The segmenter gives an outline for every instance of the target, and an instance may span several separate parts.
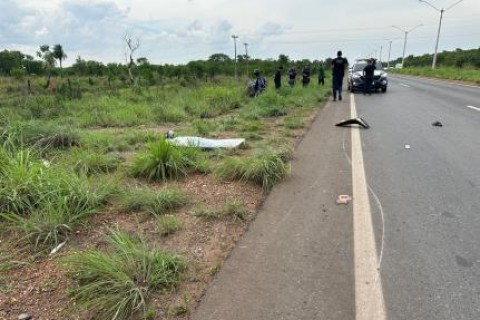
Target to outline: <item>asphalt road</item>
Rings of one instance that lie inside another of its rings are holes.
[[[381,274],[388,319],[476,320],[480,317],[480,89],[436,81],[420,80],[407,77],[392,77],[387,94],[374,94],[370,96],[354,95],[358,112],[371,126],[371,130],[362,130],[363,153],[367,180],[381,206],[371,197],[378,252],[381,257]],[[434,121],[440,121],[444,127],[431,126]]]
[[[308,320],[317,319],[342,320],[355,318],[355,292],[354,283],[352,205],[337,205],[335,201],[340,194],[352,194],[351,166],[345,157],[343,139],[349,136],[351,130],[334,126],[334,122],[350,117],[349,101],[345,101],[328,104],[319,114],[295,152],[291,178],[275,187],[246,233],[241,239],[209,288],[192,319],[199,320]]]
[[[358,319],[359,302],[368,303],[370,281],[364,281],[364,288],[358,291],[357,259],[362,253],[356,252],[358,235],[366,239],[364,234],[355,232],[358,196],[349,205],[336,205],[335,200],[339,194],[351,194],[357,187],[351,176],[358,170],[352,157],[358,143],[351,132],[360,130],[366,180],[369,189],[372,218],[362,219],[373,223],[376,256],[382,291],[381,295],[387,319],[398,320],[480,320],[480,89],[410,78],[391,77],[388,92],[364,96],[360,93],[352,95],[344,93],[344,101],[331,102],[321,111],[295,152],[292,176],[274,189],[247,232],[239,242],[203,298],[198,308],[191,318],[195,320],[296,320],[331,319],[345,320]],[[372,126],[369,130],[335,127],[335,123],[350,116],[351,103],[354,99],[358,113]],[[434,121],[441,121],[442,127],[431,126]],[[358,292],[368,292],[360,298]],[[361,319],[375,320],[368,316]]]

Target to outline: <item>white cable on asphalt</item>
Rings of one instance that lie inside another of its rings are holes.
[[[352,175],[353,197],[354,252],[355,296],[356,320],[386,320],[386,313],[381,281],[380,272],[378,268],[378,262],[371,210],[368,193],[368,187],[366,181],[360,133],[359,129],[353,127],[351,131],[352,149]],[[356,118],[356,109],[354,95],[351,93],[351,117]]]
[[[467,105],[466,107],[477,111],[480,111],[480,108],[472,106]]]

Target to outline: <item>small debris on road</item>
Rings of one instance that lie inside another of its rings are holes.
[[[440,121],[436,121],[432,123],[432,126],[442,127],[443,125]]]
[[[348,195],[339,195],[336,201],[337,204],[348,204],[352,199],[352,197]]]
[[[338,126],[349,126],[355,124],[359,125],[362,127],[366,129],[370,128],[370,127],[366,121],[360,117],[356,117],[356,118],[349,119],[347,120],[343,120],[335,125]]]
[[[407,144],[406,146],[405,144],[405,149],[410,149],[411,147],[411,146]]]

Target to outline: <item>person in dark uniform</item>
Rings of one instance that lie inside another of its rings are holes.
[[[257,69],[254,70],[254,75],[256,76],[256,80],[254,86],[254,92],[255,96],[257,96],[266,89],[266,82],[265,78],[261,75],[259,70]]]
[[[363,70],[364,84],[364,96],[367,92],[370,96],[373,82],[375,66],[373,65],[372,60],[368,60],[366,65]]]
[[[320,83],[323,87],[324,83],[325,75],[325,71],[323,63],[324,62],[320,62],[319,66],[318,83],[320,86]]]
[[[307,87],[310,82],[310,76],[311,74],[310,67],[311,66],[307,65],[303,68],[302,75],[302,81],[303,87]]]
[[[274,76],[274,78],[275,88],[278,89],[281,87],[281,73],[283,69],[283,68],[281,65],[277,70]]]
[[[333,97],[333,101],[336,101],[337,93],[338,93],[339,100],[342,100],[342,87],[345,70],[348,65],[348,60],[342,57],[342,51],[338,51],[336,58],[332,60],[332,85]]]
[[[293,87],[295,83],[296,79],[296,75],[297,75],[295,67],[296,66],[292,66],[288,71],[288,76],[289,78],[288,82],[291,87]]]

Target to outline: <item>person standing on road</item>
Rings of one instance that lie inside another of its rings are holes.
[[[276,72],[274,76],[274,78],[275,88],[278,89],[281,87],[281,73],[283,69],[283,67],[281,66],[279,67],[278,67]]]
[[[320,83],[323,87],[324,83],[325,75],[325,71],[323,63],[324,62],[320,62],[319,66],[318,83],[320,86]]]
[[[342,100],[342,87],[345,70],[348,65],[348,60],[342,56],[342,51],[338,51],[336,58],[332,60],[332,85],[333,97],[333,101],[336,101],[337,93],[338,91],[339,100]]]
[[[373,65],[371,60],[367,60],[367,64],[364,68],[363,70],[364,84],[364,95],[368,93],[370,96],[373,82],[375,66]]]
[[[288,82],[291,87],[293,87],[295,85],[296,77],[297,73],[296,72],[295,66],[293,66],[289,69],[288,74],[289,79]]]

